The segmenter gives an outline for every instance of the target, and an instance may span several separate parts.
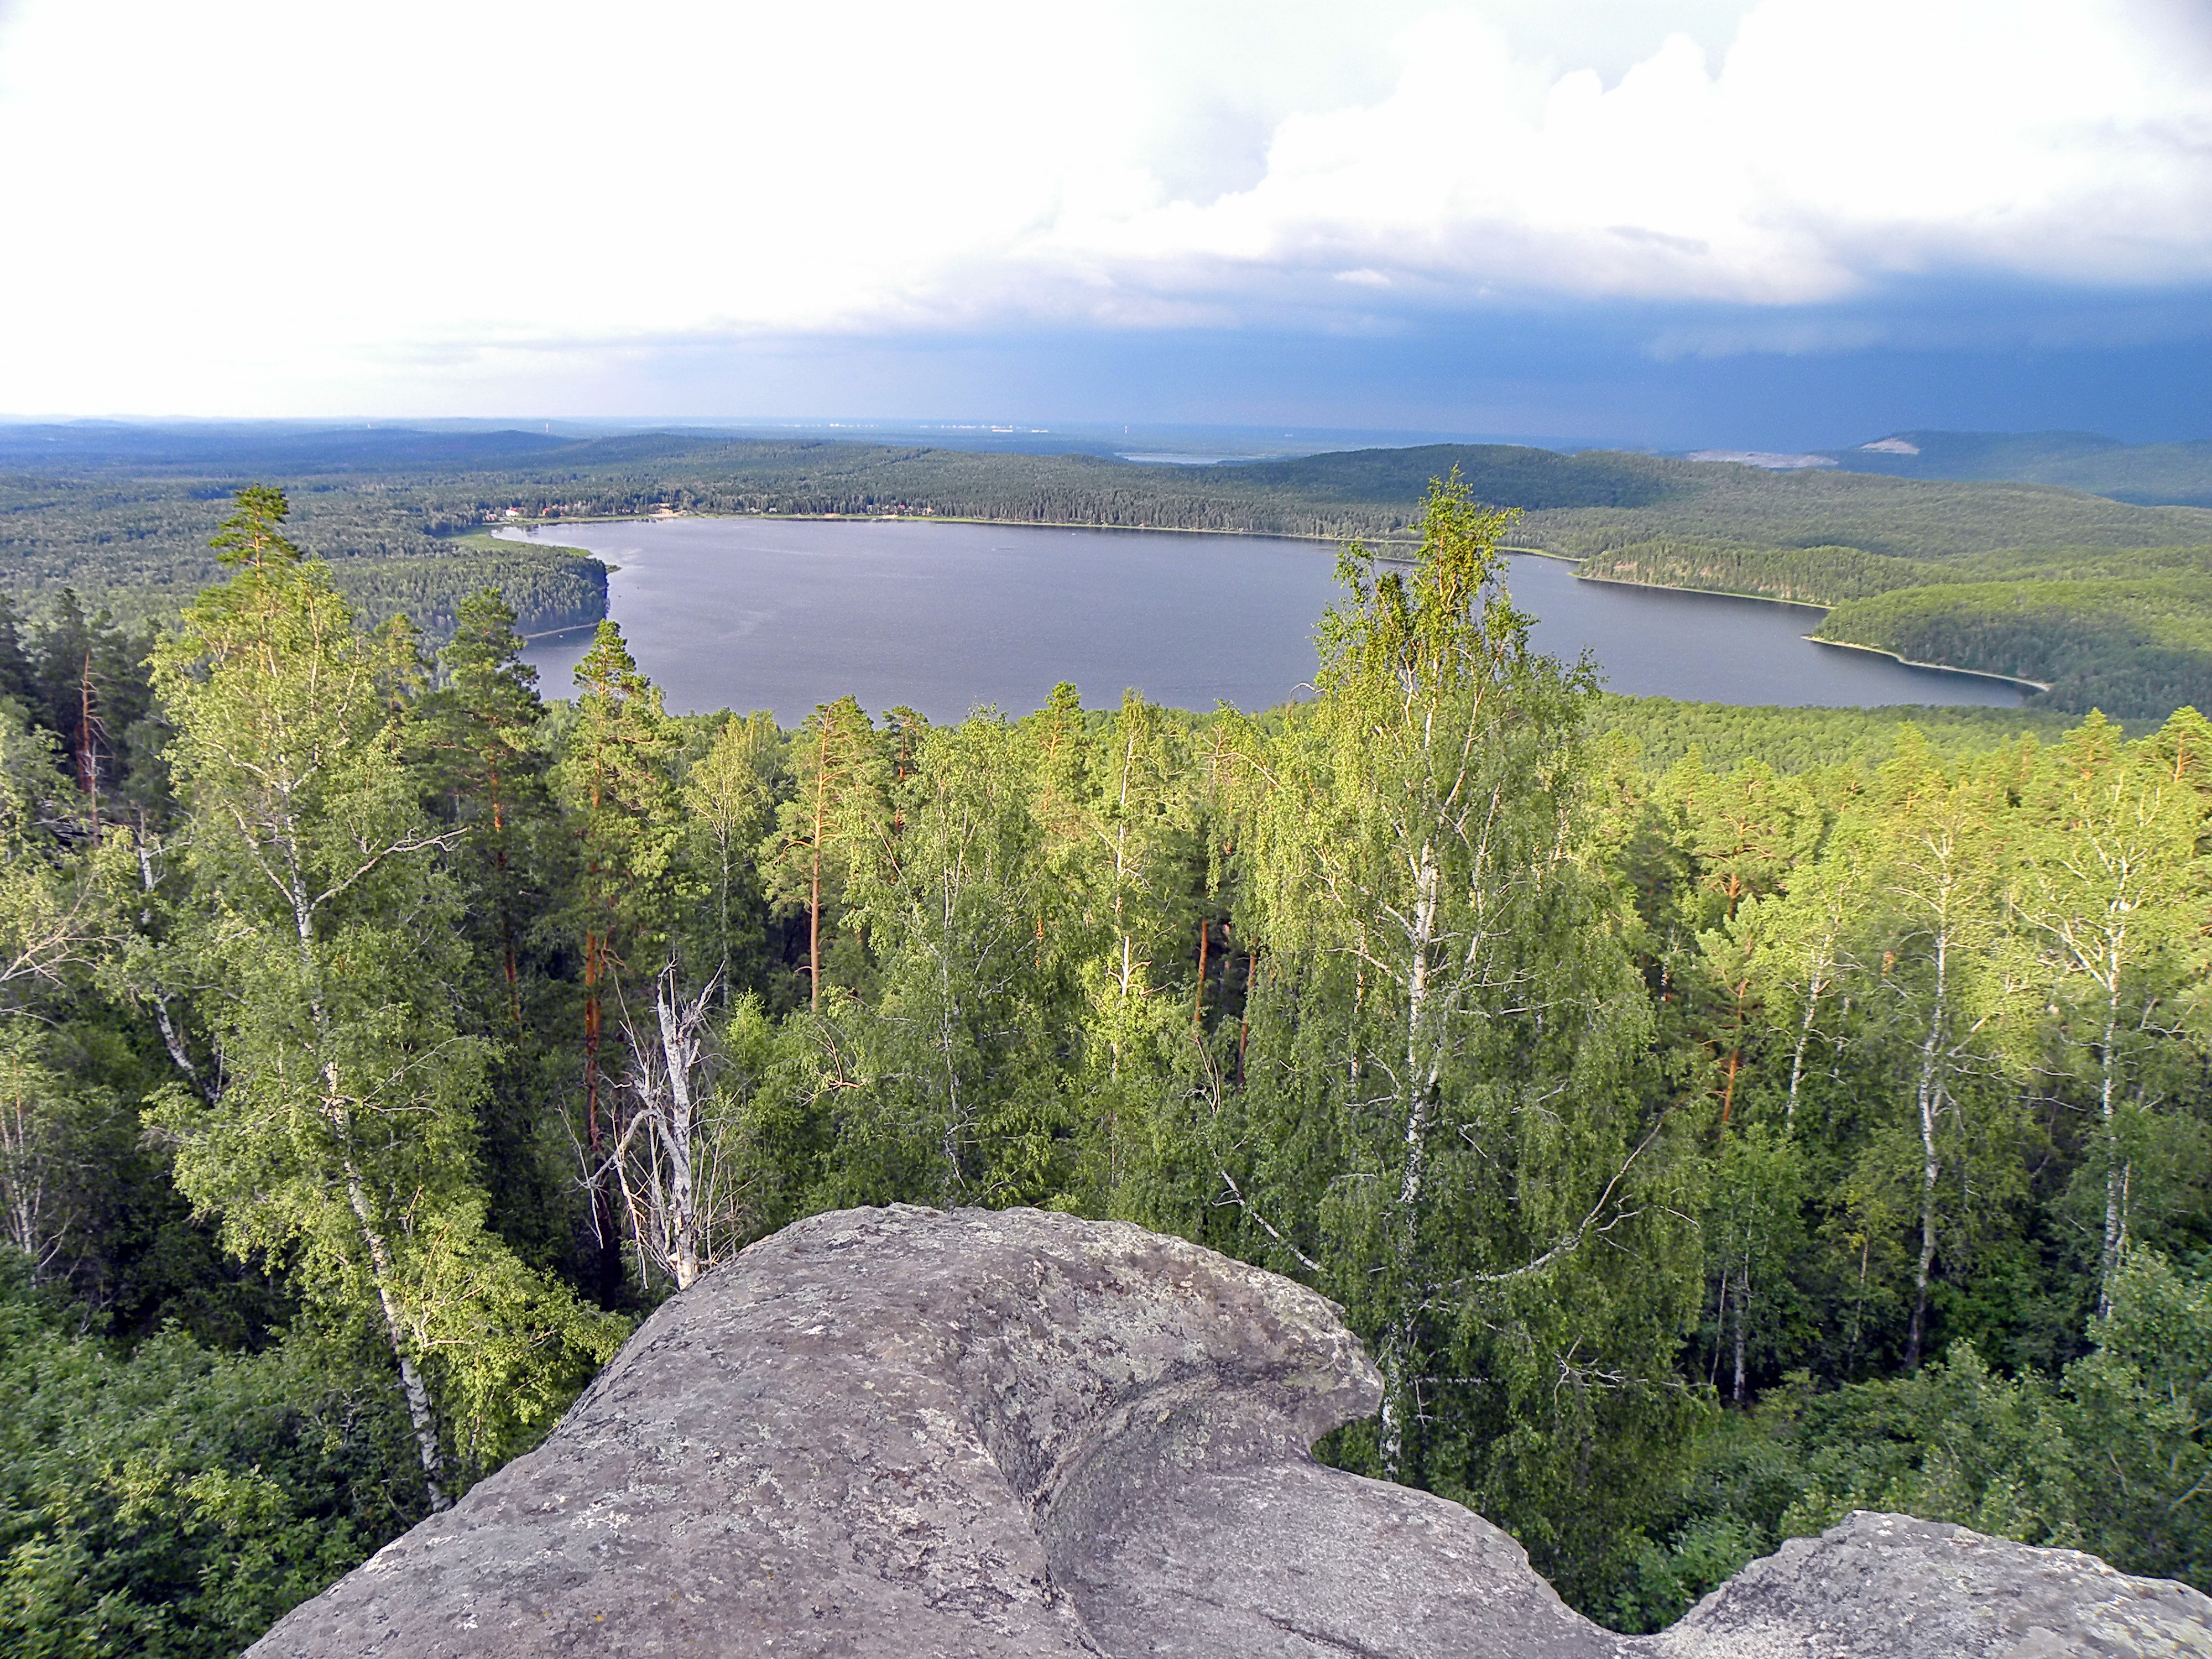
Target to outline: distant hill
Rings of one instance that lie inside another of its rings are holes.
[[[1632,508],[1653,505],[1691,487],[1686,480],[1670,475],[1668,465],[1641,455],[1593,451],[1570,455],[1525,446],[1438,444],[1403,448],[1362,449],[1265,463],[1224,463],[1207,471],[1226,475],[1223,484],[1230,489],[1272,489],[1325,501],[1381,504],[1404,509],[1422,498],[1431,479],[1445,477],[1456,466],[1474,497],[1492,505],[1540,510],[1589,507]]]
[[[438,430],[393,425],[248,422],[155,426],[101,420],[38,424],[0,424],[0,471],[37,473],[121,470],[135,474],[332,473],[477,468],[539,460],[549,452],[576,447],[574,438],[517,430]]]
[[[1907,430],[1847,449],[1824,452],[1840,469],[1905,478],[2024,482],[2060,486],[2136,504],[2212,507],[2212,441],[2135,446],[2089,432],[2052,431],[2018,434]]]

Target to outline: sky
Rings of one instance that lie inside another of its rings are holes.
[[[744,0],[385,0],[372,8],[268,0],[0,0],[0,416],[1004,419],[1366,427],[1660,447],[1832,447],[1912,428],[2087,428],[2138,441],[2212,437],[2212,4],[2204,0],[818,0],[769,6]]]

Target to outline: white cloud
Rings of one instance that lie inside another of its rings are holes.
[[[276,0],[21,0],[0,16],[0,167],[12,245],[0,265],[0,410],[368,405],[574,350],[609,354],[705,337],[1079,325],[1163,328],[1268,321],[1362,329],[1413,313],[1549,296],[1792,307],[1923,273],[1996,272],[2062,283],[2153,286],[2212,277],[2212,33],[2193,0],[1655,0],[1218,3],[845,3],[408,0],[347,10]]]
[[[2119,7],[2068,0],[1769,2],[1751,12],[1717,70],[1697,42],[1676,34],[1607,89],[1590,70],[1537,71],[1510,54],[1503,32],[1476,16],[1438,17],[1409,33],[1406,70],[1389,96],[1366,105],[1294,116],[1278,126],[1266,178],[1248,191],[1197,210],[1178,207],[1054,226],[1056,247],[1105,252],[1136,282],[1150,263],[1207,261],[1231,283],[1243,269],[1352,264],[1540,293],[1775,305],[1836,300],[1885,275],[1960,269],[2118,285],[2203,279],[2212,270],[2212,66],[2201,52],[2167,53]]]

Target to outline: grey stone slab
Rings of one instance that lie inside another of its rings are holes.
[[[2089,1556],[2029,1548],[1901,1517],[1863,1516],[1754,1564],[1660,1637],[1620,1638],[1567,1609],[1508,1536],[1456,1504],[1319,1466],[1307,1449],[1322,1432],[1376,1409],[1379,1381],[1332,1303],[1284,1279],[1143,1229],[1032,1211],[945,1212],[898,1206],[817,1216],[759,1243],[653,1314],[539,1449],[509,1465],[272,1628],[249,1659],[534,1659],[538,1656],[1043,1659],[1066,1654],[1165,1659],[2044,1659],[2044,1655],[2212,1656],[2212,1601],[2184,1586],[2126,1577]]]

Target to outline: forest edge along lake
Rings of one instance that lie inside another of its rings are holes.
[[[609,611],[673,712],[769,708],[781,725],[797,725],[816,705],[850,693],[873,711],[906,706],[941,722],[988,705],[1015,714],[1042,706],[1055,683],[1072,681],[1092,706],[1118,702],[1126,688],[1170,708],[1264,709],[1306,693],[1316,666],[1313,634],[1322,611],[1338,598],[1333,549],[1308,541],[1245,535],[894,520],[684,516],[506,530],[511,538],[584,549],[610,563]],[[1589,650],[1609,691],[1747,705],[1852,707],[1913,704],[2020,707],[2021,684],[1807,640],[1821,608],[1756,599],[1577,580],[1567,560],[1508,554],[1508,584],[1540,650],[1572,660]],[[526,653],[549,696],[566,696],[589,629],[534,640]]]

